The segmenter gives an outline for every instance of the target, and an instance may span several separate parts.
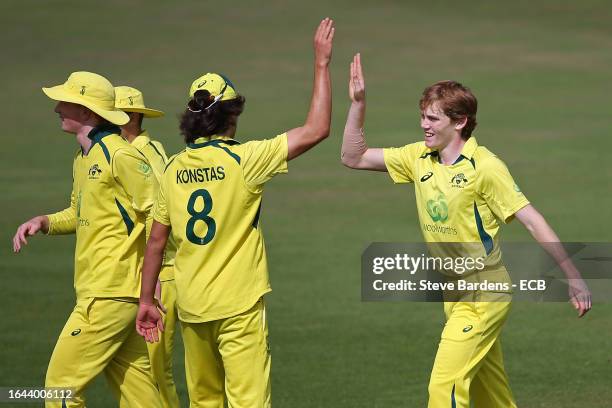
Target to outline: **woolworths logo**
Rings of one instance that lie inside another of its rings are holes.
[[[448,206],[444,194],[440,194],[436,199],[431,199],[427,201],[427,211],[431,218],[435,222],[444,222],[448,220]]]

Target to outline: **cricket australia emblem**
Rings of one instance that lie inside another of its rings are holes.
[[[94,165],[90,167],[88,174],[89,175],[89,179],[99,179],[102,170],[100,169],[98,164],[94,164]]]
[[[450,183],[451,187],[456,188],[464,188],[465,186],[468,182],[468,180],[463,173],[459,173],[455,175],[451,179]]]

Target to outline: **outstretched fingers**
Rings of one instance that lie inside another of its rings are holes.
[[[360,54],[358,53],[354,55],[354,56],[352,61],[350,65],[350,70],[349,89],[350,97],[353,102],[361,102],[365,100],[365,83],[361,67]]]
[[[314,40],[316,48],[322,48],[331,50],[331,46],[333,41],[334,34],[335,32],[334,21],[329,18],[325,18],[320,23],[315,34]]]
[[[315,41],[320,41],[327,40],[333,38],[333,34],[335,30],[334,23],[331,19],[327,17],[321,21],[317,29],[315,36]]]
[[[359,78],[360,82],[363,82],[363,73],[361,63],[360,53],[357,53],[354,57],[356,72],[357,77]]]

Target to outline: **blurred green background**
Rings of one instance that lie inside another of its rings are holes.
[[[349,171],[338,162],[347,103],[348,66],[353,53],[361,51],[368,90],[367,136],[370,146],[398,146],[421,139],[417,105],[422,88],[440,79],[456,79],[471,87],[479,100],[477,140],[502,157],[523,191],[565,241],[610,241],[612,227],[610,139],[610,84],[612,80],[612,3],[603,0],[494,2],[490,1],[280,1],[266,2],[60,1],[6,0],[0,3],[3,146],[0,179],[3,193],[0,210],[3,326],[0,353],[0,386],[42,386],[48,361],[57,337],[75,302],[72,286],[73,237],[34,237],[21,255],[12,255],[10,241],[18,224],[33,216],[66,207],[70,196],[72,156],[77,147],[74,137],[61,132],[53,104],[39,88],[64,82],[71,71],[88,70],[106,75],[115,85],[130,85],[143,90],[147,104],[167,112],[166,118],[145,121],[145,127],[173,153],[183,148],[177,129],[177,115],[184,109],[190,82],[204,72],[219,71],[228,75],[248,101],[237,132],[240,140],[270,137],[303,123],[309,104],[312,75],[312,34],[321,17],[334,17],[337,26],[332,71],[335,104],[331,137],[320,146],[290,164],[290,174],[273,180],[267,188],[262,216],[274,292],[267,297],[273,361],[273,400],[276,407],[421,407],[426,405],[428,379],[443,322],[441,304],[362,303],[360,299],[360,254],[371,241],[420,241],[412,186],[395,186],[386,175]],[[611,305],[599,304],[581,321],[567,304],[515,304],[503,334],[506,365],[517,401],[520,407],[611,407]],[[90,406],[115,406],[102,378],[88,392]],[[504,229],[502,239],[519,241],[531,239],[516,221]],[[182,402],[187,405],[181,347],[176,352],[176,370]]]

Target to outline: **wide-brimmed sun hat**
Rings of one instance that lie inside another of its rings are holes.
[[[125,125],[129,120],[129,116],[124,112],[115,108],[115,94],[113,85],[104,76],[89,72],[81,71],[72,73],[64,84],[48,88],[42,88],[43,92],[50,98],[54,100],[73,103],[81,105],[89,109],[103,118],[116,125]]]
[[[144,103],[144,99],[141,91],[135,88],[124,86],[115,87],[115,107],[124,111],[125,112],[131,112],[142,113],[145,118],[154,118],[164,116],[164,112],[155,109],[147,108]]]

